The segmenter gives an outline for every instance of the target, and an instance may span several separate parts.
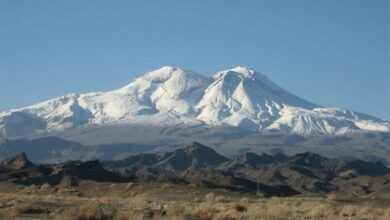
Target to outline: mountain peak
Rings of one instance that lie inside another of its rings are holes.
[[[187,71],[182,68],[174,66],[166,65],[167,66],[162,66],[162,67],[152,71],[149,73],[157,73],[155,72],[162,73],[166,73],[178,71],[182,72],[186,72]]]
[[[171,167],[175,170],[184,171],[192,166],[199,167],[204,167],[208,165],[217,165],[229,160],[227,158],[219,154],[213,149],[197,142],[193,142],[185,147],[178,149],[171,153],[166,154],[164,160],[160,165],[164,166],[164,164]]]
[[[232,75],[241,77],[243,79],[254,79],[263,80],[268,79],[264,75],[251,68],[244,66],[236,66],[236,67],[226,70],[219,72],[212,77],[215,79],[222,78],[231,76]]]
[[[168,65],[164,65],[166,66],[163,66],[157,70],[170,70],[181,69],[179,67]]]
[[[251,76],[255,74],[257,72],[253,69],[245,66],[237,66],[229,70],[230,71],[237,73],[239,73],[247,76]]]
[[[165,77],[169,78],[173,76],[174,75],[183,75],[194,76],[194,75],[203,77],[203,76],[191,70],[185,69],[180,67],[170,66],[164,66],[160,68],[152,71],[145,74],[144,77]]]
[[[214,151],[214,150],[201,144],[201,143],[194,141],[196,142],[193,142],[185,147],[185,152],[190,153],[196,152],[197,151],[203,152],[208,151]]]

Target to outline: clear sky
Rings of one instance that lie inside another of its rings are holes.
[[[122,86],[144,73],[164,65],[180,66],[207,75],[239,65],[249,66],[265,74],[273,81],[292,93],[320,105],[341,107],[366,113],[382,118],[390,119],[390,0],[273,0],[265,1],[245,0],[153,1],[149,0],[129,1],[68,0],[64,1],[43,0],[0,0],[0,110],[22,107],[64,94],[111,90]]]

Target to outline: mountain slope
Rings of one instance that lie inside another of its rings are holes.
[[[355,189],[358,194],[366,194],[376,190],[376,183],[382,189],[387,185],[390,169],[379,162],[368,162],[360,160],[348,161],[328,158],[312,152],[306,152],[288,156],[279,154],[273,155],[264,154],[260,155],[249,152],[229,160],[208,147],[195,142],[182,148],[161,155],[151,154],[139,154],[123,160],[115,161],[106,161],[102,164],[109,170],[119,172],[139,180],[148,181],[152,178],[156,181],[177,181],[181,178],[185,182],[207,187],[255,192],[259,186],[261,192],[267,195],[293,195],[297,193],[325,193],[334,191],[345,192],[351,192]],[[195,165],[194,160],[198,161]]]
[[[214,82],[206,89],[205,94],[197,106],[201,110],[198,119],[210,123],[225,123],[230,125],[242,127],[247,129],[260,130],[266,127],[276,119],[280,117],[279,112],[286,106],[295,106],[310,109],[317,106],[293,95],[279,87],[270,81],[263,75],[251,69],[243,67],[237,67],[230,70],[219,72],[214,77]]]
[[[154,126],[197,125],[233,126],[252,131],[280,132],[302,134],[343,134],[361,130],[382,131],[386,132],[390,131],[390,123],[364,114],[336,108],[325,108],[301,99],[279,87],[260,73],[245,67],[238,67],[218,73],[211,78],[205,77],[192,71],[166,66],[154,71],[150,72],[119,89],[107,92],[67,95],[24,108],[0,112],[0,135],[4,137],[16,137],[32,135],[38,135],[68,130],[72,128],[89,128],[95,126],[103,126],[138,124]]]

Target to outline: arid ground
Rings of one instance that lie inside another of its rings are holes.
[[[267,198],[253,194],[227,191],[222,189],[211,189],[201,188],[194,185],[181,185],[158,183],[101,183],[90,181],[82,181],[79,186],[71,187],[52,187],[47,184],[27,187],[8,182],[0,184],[0,219],[7,219],[103,219],[182,219],[205,220],[264,219],[390,219],[390,197],[384,193],[362,197],[347,197],[334,194],[319,196],[301,195],[293,197],[275,197]]]

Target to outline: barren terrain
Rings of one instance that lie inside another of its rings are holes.
[[[11,183],[1,183],[0,188],[0,218],[5,219],[132,219],[197,219],[201,220],[212,219],[315,219],[390,219],[390,197],[384,193],[380,195],[374,195],[362,197],[342,196],[331,194],[325,197],[303,195],[292,197],[276,197],[266,198],[252,194],[235,192],[219,189],[207,189],[198,187],[194,185],[181,185],[158,183],[101,183],[90,181],[82,181],[79,186],[64,188],[46,185],[26,187]]]

